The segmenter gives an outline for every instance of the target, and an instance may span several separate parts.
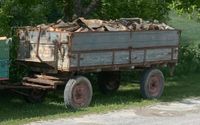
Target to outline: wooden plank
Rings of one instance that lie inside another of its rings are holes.
[[[44,45],[40,44],[39,48],[39,52],[38,52],[40,57],[42,61],[54,61],[55,45]],[[37,58],[36,55],[37,51],[36,46],[36,44],[31,44],[30,57],[30,58],[34,59]]]
[[[54,43],[55,41],[66,42],[68,41],[67,37],[69,36],[69,33],[63,32],[55,32],[51,31],[53,32],[47,32],[45,31],[41,33],[40,39],[40,43]],[[30,31],[29,34],[30,43],[37,43],[37,39],[39,34],[39,31]]]
[[[55,86],[47,86],[41,85],[30,83],[24,83],[26,82],[22,83],[23,86],[32,87],[32,88],[36,88],[49,89],[53,89],[57,87]]]
[[[98,53],[85,53],[80,55],[80,66],[88,66],[103,65],[111,65],[112,63],[112,52],[100,52]]]
[[[172,52],[170,47],[170,49],[166,48],[168,49],[151,49],[147,50],[146,59],[146,61],[158,61],[167,60],[171,60],[171,56]]]
[[[38,78],[32,78],[27,77],[23,78],[23,80],[29,82],[37,84],[50,85],[52,86],[64,84],[64,82],[62,81],[55,81],[46,79]]]
[[[17,85],[0,85],[0,89],[31,89],[33,88],[29,86]]]
[[[53,43],[53,41],[57,40],[58,41],[60,37],[60,33],[56,32],[49,32],[43,31],[42,33],[41,31],[40,39],[40,43]],[[39,31],[30,31],[29,34],[30,43],[37,43],[38,35],[39,35]]]
[[[128,50],[126,51],[119,51],[115,52],[114,64],[128,64],[129,62],[129,51]]]
[[[131,47],[134,48],[148,47],[165,46],[171,46],[178,45],[179,39],[178,31],[145,31],[141,32],[98,32],[78,33],[74,33],[72,39],[72,50],[75,51],[94,50],[108,49],[127,48]]]
[[[146,62],[171,60],[172,54],[172,48],[165,48],[159,49],[159,48],[157,49],[147,49],[146,52],[146,56],[145,54],[145,50],[132,50],[131,53],[131,62],[132,64],[139,63],[144,63],[144,57]],[[113,52],[114,51],[101,51],[103,52],[98,52],[82,53],[80,57],[80,65],[81,67],[88,66],[95,66],[104,65],[108,65],[112,66]],[[129,56],[129,50],[125,51],[115,51],[114,58],[114,64],[128,64],[130,63]],[[71,58],[71,63],[70,67],[78,67],[78,54],[73,54],[77,56],[73,56],[76,58]],[[178,57],[174,57],[174,59],[176,58]]]
[[[131,57],[132,61],[130,62],[135,63],[143,63],[144,59],[144,50],[135,50],[133,51],[132,52]]]

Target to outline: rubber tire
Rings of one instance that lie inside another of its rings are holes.
[[[120,76],[120,72],[101,72],[100,74],[99,72],[98,79],[98,83],[100,92],[102,92],[104,94],[112,93],[117,91],[119,89],[120,85],[120,78],[121,80]],[[109,82],[113,82],[114,84],[114,86],[109,86]]]
[[[81,76],[77,76],[77,77],[70,79],[67,83],[65,87],[64,94],[64,103],[67,108],[74,109],[84,108],[89,106],[91,102],[93,94],[92,86],[89,80],[85,77]],[[88,93],[88,94],[86,98],[88,99],[82,104],[78,104],[74,102],[73,97],[73,91],[74,87],[75,87],[80,84],[81,84],[81,83],[87,86],[88,90],[87,89]]]
[[[162,72],[158,69],[149,69],[145,71],[143,76],[142,79],[140,86],[140,90],[143,98],[150,99],[156,99],[160,97],[161,97],[162,94],[164,89],[164,76]],[[158,94],[154,95],[151,95],[148,89],[149,86],[147,85],[151,84],[149,82],[151,76],[154,76],[152,75],[156,75],[160,78],[159,82],[160,80],[159,85],[159,89]]]
[[[24,97],[26,101],[26,102],[31,103],[39,103],[43,102],[46,96],[47,92],[48,91],[37,89],[32,89],[34,90],[30,90],[28,93],[28,96],[24,96]]]

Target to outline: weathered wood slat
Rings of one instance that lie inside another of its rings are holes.
[[[56,40],[62,42],[66,42],[68,41],[67,36],[70,34],[66,32],[45,32],[47,31],[43,32],[42,33],[40,37],[40,43],[52,43]],[[30,31],[29,33],[29,37],[30,43],[37,43],[37,39],[39,34],[39,31]]]
[[[111,65],[112,63],[112,52],[105,52],[101,53],[93,53],[81,54],[80,57],[80,66],[86,66],[90,65],[88,66],[103,65]]]
[[[29,87],[35,88],[39,88],[42,89],[40,88],[45,89],[53,89],[57,86],[47,86],[41,85],[30,83],[24,83],[26,82],[22,83],[22,85]]]
[[[64,82],[62,81],[56,81],[50,80],[39,78],[32,78],[26,77],[22,79],[24,80],[22,81],[25,81],[38,84],[48,85],[52,85],[52,86],[64,84]]]
[[[72,50],[75,51],[93,50],[106,49],[128,48],[130,47],[134,48],[149,47],[155,46],[153,47],[160,46],[171,46],[178,45],[178,41],[179,37],[178,35],[178,31],[145,31],[143,32],[103,32],[81,33],[75,33],[73,34],[72,45]]]
[[[145,54],[144,56],[144,50],[136,50],[138,51],[134,50],[136,51],[132,51],[131,58],[131,62],[134,63],[143,63],[144,59]]]
[[[120,64],[139,63],[149,62],[156,61],[162,61],[171,60],[172,54],[172,49],[170,48],[162,49],[147,49],[145,55],[145,50],[135,50],[130,52],[129,50],[125,51],[115,51],[113,56],[113,51],[106,52],[92,53],[88,53],[80,54],[80,66],[86,66],[105,65]],[[77,57],[72,59],[73,61],[74,62],[72,67],[78,67],[78,56],[75,56]],[[145,57],[145,61],[144,59]]]
[[[147,50],[146,59],[146,61],[158,61],[167,60],[171,60],[171,55],[172,53],[171,48],[169,49],[155,49]]]
[[[130,62],[129,59],[129,51],[117,51],[119,52],[115,52],[114,60],[114,64],[128,64]]]

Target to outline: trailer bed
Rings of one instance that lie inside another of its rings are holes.
[[[32,31],[28,32],[28,39],[29,41],[21,39],[18,60],[29,65],[33,70],[41,72],[41,71],[46,72],[56,73],[59,71],[73,72],[76,71],[85,71],[85,72],[93,70],[99,71],[104,70],[118,70],[122,68],[145,67],[154,64],[161,64],[176,63],[178,59],[178,50],[180,34],[180,31],[176,30],[165,30],[163,31],[136,31],[132,32],[128,31],[106,32],[57,32],[41,31]]]
[[[179,40],[179,32],[175,30],[176,31],[155,31],[133,32],[106,32],[92,33],[94,32],[88,33],[74,33],[71,42],[71,51],[72,57],[76,58],[71,58],[70,63],[70,69],[85,69],[93,67],[98,67],[100,68],[106,66],[110,68],[118,68],[122,67],[139,66],[137,65],[144,66],[153,63],[161,63],[176,62],[177,60]]]

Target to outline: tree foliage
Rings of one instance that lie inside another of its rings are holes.
[[[108,19],[114,19],[124,17],[140,17],[149,20],[153,20],[155,19],[160,20],[164,20],[168,17],[167,16],[169,10],[166,2],[162,0],[124,0],[120,1],[116,0],[102,0],[102,4],[100,9],[96,14],[96,16],[101,18]]]
[[[153,19],[161,20],[165,20],[167,16],[168,12],[167,3],[162,0],[120,0],[122,1],[116,0],[30,0],[32,1],[24,0],[0,0],[0,35],[5,35],[9,34],[11,27],[29,25],[36,25],[42,23],[50,23],[54,22],[59,19],[62,19],[66,21],[76,17],[96,18],[107,19],[114,19],[124,17],[140,17],[149,20],[155,20]]]
[[[170,3],[170,8],[176,11],[177,13],[178,11],[178,14],[188,13],[189,14],[189,18],[197,18],[197,20],[200,20],[200,2],[197,0],[168,0],[166,1]]]

